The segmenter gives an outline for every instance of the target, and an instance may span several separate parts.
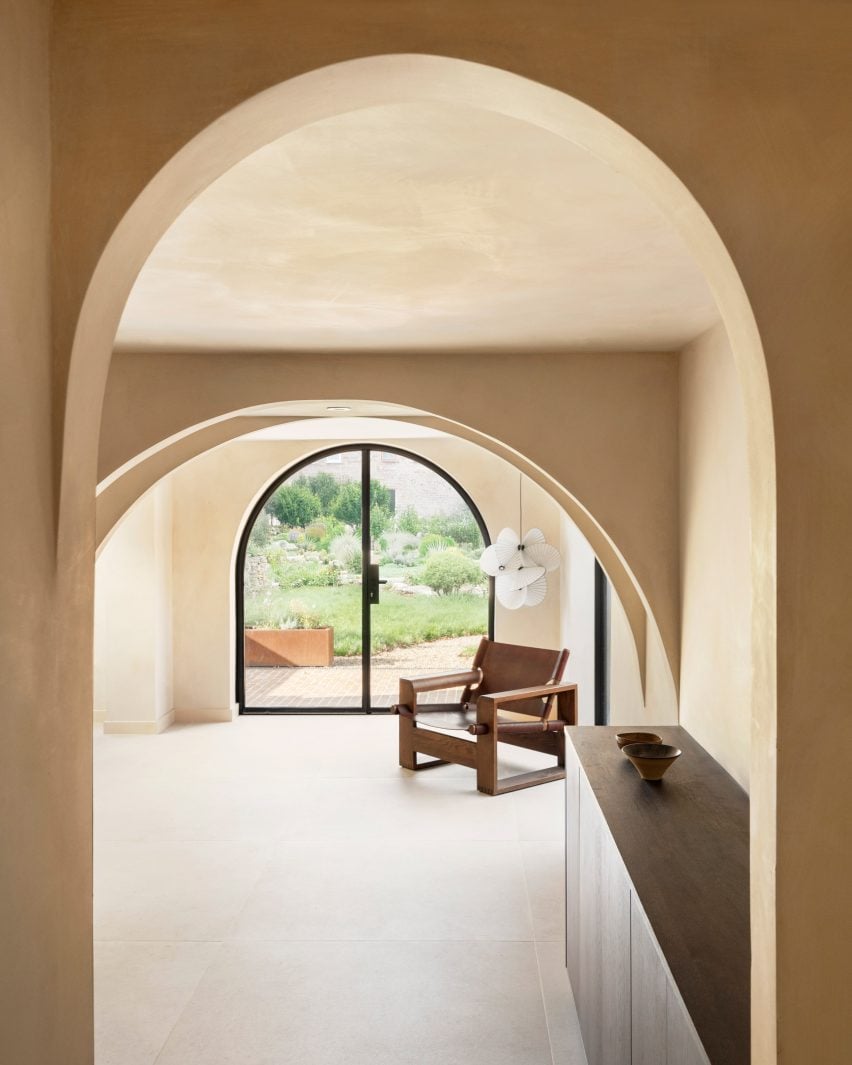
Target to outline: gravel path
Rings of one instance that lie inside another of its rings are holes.
[[[361,678],[360,658],[337,656],[331,667],[259,668],[246,668],[246,705],[255,708],[290,707],[307,709],[318,706],[348,708],[360,706]],[[371,672],[374,705],[386,705],[396,700],[399,676],[456,670],[469,666],[480,639],[474,635],[435,641],[378,653],[372,657]],[[435,697],[442,701],[452,697],[452,692],[443,692]]]

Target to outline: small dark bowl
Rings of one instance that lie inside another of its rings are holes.
[[[648,743],[635,743],[625,745],[622,750],[635,767],[643,779],[653,781],[660,780],[672,763],[681,755],[682,751],[676,747],[664,744]]]
[[[630,731],[630,732],[618,732],[615,737],[619,749],[623,749],[628,744],[640,743],[643,744],[659,744],[663,742],[661,737],[656,734],[648,732]]]

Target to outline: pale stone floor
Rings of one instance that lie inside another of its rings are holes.
[[[472,771],[452,765],[416,775],[397,767],[396,719],[386,716],[262,717],[222,724],[175,727],[158,736],[95,735],[95,909],[96,1065],[586,1065],[564,964],[562,784],[554,783],[491,799],[476,793]],[[527,768],[536,755],[510,750],[505,772]]]
[[[257,708],[282,707],[306,708],[317,707],[358,708],[361,704],[361,658],[335,657],[331,667],[254,667],[245,669],[246,706]],[[469,668],[479,641],[475,635],[441,640],[374,654],[371,659],[371,686],[373,707],[387,707],[397,701],[399,677]],[[452,699],[452,693],[446,691],[431,697],[431,701],[446,701]]]

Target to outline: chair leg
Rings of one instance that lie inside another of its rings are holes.
[[[493,795],[498,794],[498,765],[497,746],[498,742],[496,730],[490,730],[487,734],[476,736],[476,755],[477,789],[484,794]]]
[[[415,724],[411,718],[400,715],[399,720],[399,763],[401,767],[411,770],[417,770],[417,757],[414,745],[414,736]]]

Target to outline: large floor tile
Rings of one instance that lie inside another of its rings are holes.
[[[96,788],[94,808],[94,835],[97,840],[146,842],[169,841],[267,841],[273,839],[283,823],[296,816],[301,805],[299,785],[280,779],[257,774],[245,777],[196,776],[191,772],[159,772],[147,770],[125,773],[122,778]]]
[[[565,943],[565,851],[563,843],[547,841],[522,841],[520,845],[532,914],[534,935],[537,940],[557,940]]]
[[[171,1030],[197,987],[202,976],[220,948],[217,943],[144,943],[111,942],[95,944],[95,1054],[98,1065],[152,1065]]]
[[[565,785],[563,779],[553,782],[528,788],[515,793],[518,835],[521,840],[544,841],[564,841],[565,803]]]
[[[554,1065],[588,1065],[574,999],[565,963],[565,944],[557,942],[542,942],[536,944],[544,1000]]]
[[[436,772],[421,774],[408,773],[404,777],[392,780],[366,779],[307,780],[296,785],[291,780],[278,787],[281,815],[275,838],[281,840],[330,840],[334,839],[415,840],[514,840],[518,836],[512,796],[488,797],[476,792],[473,781],[466,778],[439,778]]]
[[[277,844],[269,864],[233,927],[231,938],[255,940],[304,939],[331,940],[531,940],[532,928],[519,844],[512,842],[407,842],[371,841]]]
[[[514,943],[269,943],[224,945],[164,1046],[157,1065],[464,1065],[552,1065],[533,944]]]
[[[94,933],[96,940],[221,940],[229,931],[266,864],[267,849],[250,843],[193,842],[189,843],[99,843],[95,849]]]

